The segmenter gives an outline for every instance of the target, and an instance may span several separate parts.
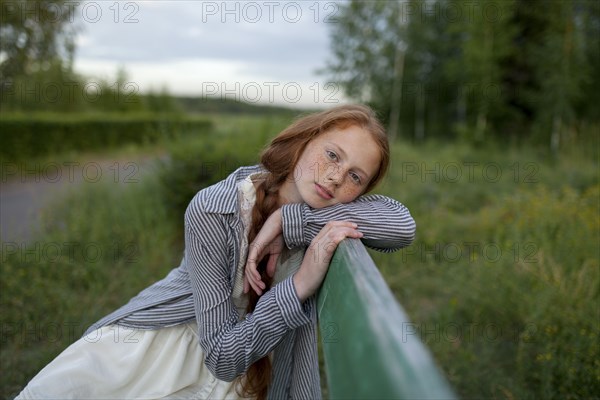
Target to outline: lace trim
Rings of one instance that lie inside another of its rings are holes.
[[[252,219],[252,212],[256,199],[256,191],[252,179],[261,175],[263,173],[259,172],[250,175],[242,181],[238,183],[238,202],[240,215],[243,228],[241,236],[239,239],[240,247],[240,258],[236,269],[236,273],[232,297],[241,319],[243,319],[246,313],[247,303],[247,296],[243,292],[243,279],[247,257],[249,244],[247,239]],[[284,247],[283,251],[278,260],[276,271],[273,282],[275,284],[284,280],[298,270],[301,264],[304,254],[304,248],[299,247],[291,249]]]

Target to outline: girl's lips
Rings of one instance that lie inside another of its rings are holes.
[[[317,183],[315,183],[316,190],[320,197],[325,198],[323,199],[329,200],[333,198],[333,196],[328,190]]]

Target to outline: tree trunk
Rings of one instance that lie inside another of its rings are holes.
[[[400,114],[402,99],[403,70],[404,68],[404,52],[397,47],[396,50],[394,65],[394,76],[392,90],[392,94],[390,112],[389,121],[390,119],[389,130],[389,136],[391,141],[394,141],[400,133]]]
[[[553,153],[557,154],[558,152],[559,147],[560,143],[560,136],[562,124],[562,119],[558,113],[554,115],[553,120],[553,126],[551,136],[551,141],[550,146]]]
[[[418,91],[416,105],[415,132],[415,137],[416,141],[422,141],[425,136],[425,93],[424,89]]]
[[[485,133],[487,126],[487,107],[483,104],[479,109],[477,119],[474,138],[475,142],[482,143],[485,137]]]

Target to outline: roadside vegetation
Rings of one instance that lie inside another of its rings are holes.
[[[400,328],[405,335],[417,335],[427,344],[460,398],[592,398],[600,391],[599,332],[597,317],[600,285],[598,245],[600,241],[598,159],[574,151],[550,158],[545,151],[529,146],[498,152],[465,144],[429,141],[417,145],[399,140],[392,147],[393,161],[389,176],[376,191],[394,197],[408,206],[418,224],[416,242],[409,248],[389,255],[370,252],[402,306],[406,309],[413,323]],[[82,334],[91,323],[120,305],[179,264],[182,253],[183,211],[194,192],[224,177],[240,165],[255,163],[262,145],[290,121],[285,117],[217,116],[212,130],[165,142],[159,147],[169,155],[159,172],[136,184],[122,185],[103,183],[74,189],[44,211],[43,235],[30,244],[2,243],[1,298],[1,397],[13,396],[43,366]]]

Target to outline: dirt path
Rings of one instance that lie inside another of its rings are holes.
[[[20,243],[33,241],[41,224],[41,210],[48,206],[52,201],[74,187],[84,185],[91,185],[105,182],[113,184],[117,187],[125,187],[125,185],[140,182],[143,178],[156,171],[161,160],[165,160],[167,156],[145,155],[139,155],[134,157],[107,158],[90,161],[53,161],[42,163],[3,163],[0,167],[0,241]]]

